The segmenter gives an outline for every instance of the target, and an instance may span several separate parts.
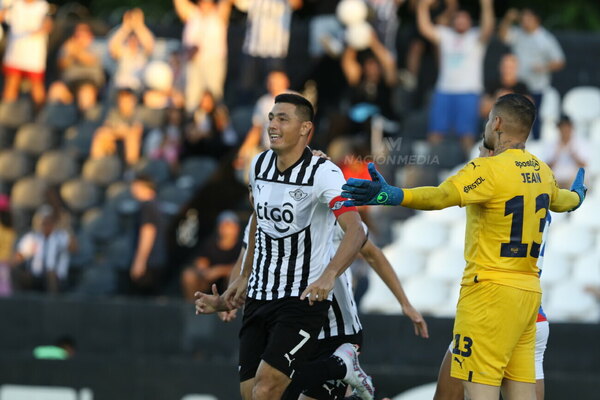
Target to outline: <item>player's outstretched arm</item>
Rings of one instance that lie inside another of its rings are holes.
[[[308,298],[311,305],[316,301],[322,301],[327,300],[328,294],[333,288],[336,278],[341,275],[352,262],[367,238],[362,226],[360,217],[357,211],[350,211],[340,215],[337,220],[344,232],[343,238],[335,254],[322,274],[319,278],[305,289],[300,298],[302,300]]]
[[[360,252],[365,259],[394,295],[400,304],[404,313],[413,323],[415,335],[425,338],[429,337],[427,324],[421,314],[412,306],[405,293],[400,282],[391,265],[379,247],[376,246],[371,240],[367,240]]]
[[[389,185],[376,169],[373,163],[369,163],[368,168],[372,181],[366,180],[351,178],[342,187],[343,191],[341,196],[351,199],[345,202],[345,206],[376,205],[400,205],[410,208],[424,210],[436,210],[458,205],[461,203],[460,195],[453,183],[446,181],[436,187],[423,187],[411,189],[403,189]]]
[[[557,189],[555,192],[550,205],[550,211],[559,212],[573,211],[580,207],[585,199],[587,191],[587,188],[584,183],[585,177],[585,169],[580,168],[573,182],[570,190],[562,189]]]

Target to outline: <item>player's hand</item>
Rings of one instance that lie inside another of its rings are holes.
[[[228,309],[234,309],[242,307],[245,303],[248,283],[248,278],[240,275],[230,284],[228,288],[223,295],[223,299],[227,305]]]
[[[570,190],[577,193],[579,195],[580,201],[578,205],[570,211],[573,211],[580,207],[584,200],[586,196],[587,188],[584,183],[585,177],[585,172],[584,168],[579,168],[578,172],[573,182]]]
[[[427,323],[422,316],[411,304],[402,308],[403,314],[409,318],[412,322],[414,327],[415,335],[419,336],[423,338],[429,338],[428,329]]]
[[[195,303],[196,315],[201,314],[211,314],[217,312],[225,311],[229,311],[229,309],[219,294],[215,283],[212,286],[212,294],[198,292],[194,293],[196,298]]]
[[[389,185],[378,171],[373,163],[368,163],[368,170],[372,180],[367,180],[352,178],[348,179],[347,183],[342,186],[342,191],[341,196],[350,199],[343,204],[348,207],[366,205],[400,205],[404,197],[402,189]]]
[[[309,302],[311,306],[317,301],[321,302],[322,301],[327,300],[329,292],[333,289],[335,282],[335,276],[331,277],[327,274],[323,274],[314,282],[307,287],[300,296],[300,300],[304,300],[308,298]]]
[[[227,323],[232,321],[236,318],[237,314],[237,309],[235,309],[233,310],[220,312],[219,311],[218,316],[221,320],[222,321]]]
[[[320,150],[317,150],[313,149],[312,151],[312,155],[315,156],[322,158],[324,158],[328,160],[332,160],[331,159],[327,154]]]

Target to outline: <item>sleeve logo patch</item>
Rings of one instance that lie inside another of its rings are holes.
[[[472,184],[464,186],[463,190],[464,190],[465,193],[468,193],[470,191],[475,189],[484,182],[485,182],[485,179],[481,176],[477,178]]]
[[[299,201],[300,201],[304,199],[308,196],[308,193],[304,192],[299,188],[297,189],[289,192],[290,195],[294,200]]]

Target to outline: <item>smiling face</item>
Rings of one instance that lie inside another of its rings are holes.
[[[270,148],[275,151],[279,152],[294,148],[302,141],[304,146],[312,125],[309,121],[304,121],[296,114],[296,105],[289,103],[276,103],[269,115],[269,124],[268,129]]]

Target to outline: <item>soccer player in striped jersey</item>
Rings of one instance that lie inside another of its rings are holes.
[[[464,391],[462,383],[459,379],[451,377],[450,372],[453,354],[456,344],[452,341],[447,352],[446,352],[440,367],[434,400],[464,400]],[[540,304],[536,323],[535,354],[536,400],[544,400],[544,380],[543,361],[549,334],[549,324],[545,314]],[[542,236],[542,240],[540,254],[538,258],[537,265],[540,270],[539,273],[541,278],[544,256],[546,248],[548,230],[551,222],[551,214],[547,213],[545,226]],[[493,151],[482,145],[480,148],[480,157],[487,157],[493,155]]]
[[[291,380],[297,366],[305,363],[314,352],[319,332],[326,320],[335,279],[349,266],[366,239],[356,207],[344,207],[340,191],[344,179],[340,169],[328,160],[314,156],[306,145],[313,129],[314,110],[309,101],[297,94],[286,93],[277,96],[269,118],[269,137],[271,149],[256,156],[251,165],[249,181],[250,197],[254,210],[250,232],[247,260],[240,275],[231,284],[224,296],[232,308],[240,306],[245,298],[243,323],[240,333],[240,386],[243,399],[279,399]],[[346,232],[334,258],[330,257],[329,248],[335,219]]]

